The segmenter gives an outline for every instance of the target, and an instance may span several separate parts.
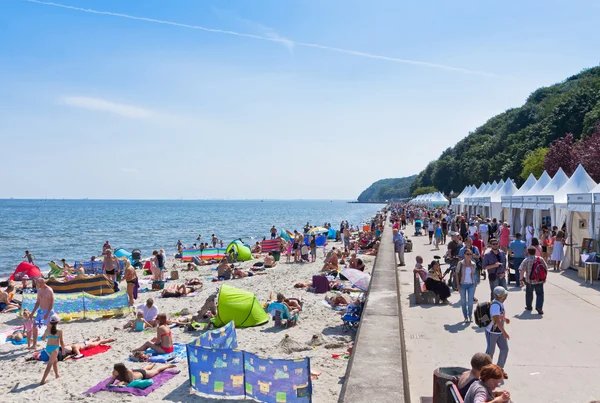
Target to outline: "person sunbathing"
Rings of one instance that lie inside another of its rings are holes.
[[[177,297],[185,296],[194,292],[202,288],[202,286],[192,285],[176,285],[176,284],[168,287],[163,290],[161,294],[162,298],[166,298]]]
[[[357,266],[357,257],[356,253],[353,252],[348,262],[349,268],[356,268]]]
[[[83,343],[66,344],[63,353],[63,358],[71,355],[76,356],[80,356],[82,351],[94,348],[101,345],[105,345],[117,341],[114,338],[102,339],[99,336],[94,339],[89,339],[82,342]]]
[[[197,265],[194,265],[196,264],[189,262],[191,263],[187,263],[187,265],[185,269],[182,270],[186,271],[192,271],[197,270]]]
[[[151,349],[155,352],[159,354],[163,354],[172,353],[174,349],[171,331],[167,324],[167,319],[166,315],[161,313],[157,317],[158,325],[157,332],[157,336],[136,349],[132,350],[134,352],[138,351],[142,352],[147,349]]]
[[[322,272],[337,271],[338,269],[338,261],[337,254],[335,248],[333,248],[329,256],[325,261],[325,263],[322,269],[321,270]]]
[[[234,279],[238,279],[247,277],[251,277],[255,275],[264,275],[269,273],[263,272],[253,272],[251,271],[245,272],[240,269],[235,269],[233,270],[232,277]]]
[[[287,306],[291,314],[299,313],[302,309],[301,300],[296,298],[286,298],[282,293],[277,293],[276,301]],[[271,292],[269,298],[267,302],[267,307],[270,302],[274,301],[273,300],[273,292]]]
[[[269,251],[268,254],[264,259],[264,267],[267,268],[271,268],[275,267],[277,263],[272,255],[271,251],[270,253]]]
[[[362,259],[357,259],[356,266],[356,270],[363,271],[365,270],[365,265]]]
[[[255,246],[252,248],[251,252],[254,253],[261,253],[262,249],[261,244],[260,246],[259,242],[256,242]]]
[[[326,297],[325,300],[329,303],[332,308],[334,308],[338,306],[347,306],[350,302],[345,296],[341,295],[335,295],[330,297]]]
[[[114,365],[111,378],[107,385],[120,386],[125,386],[135,380],[146,379],[150,379],[162,372],[168,369],[176,367],[176,364],[168,364],[157,366],[153,364],[148,365],[142,369],[128,369],[122,362]],[[114,381],[120,381],[115,385],[114,385]]]
[[[19,305],[12,302],[12,297],[14,297],[14,287],[11,283],[6,289],[6,290],[0,293],[0,312],[6,312],[20,309]]]
[[[202,286],[203,284],[202,280],[198,278],[194,278],[189,280],[186,282],[186,285],[190,286],[191,285],[198,285]]]
[[[199,322],[197,323],[208,322],[213,317],[217,315],[217,308],[216,303],[217,293],[210,295],[206,300],[204,304],[198,312],[192,319],[193,322]]]
[[[233,264],[229,264],[226,257],[223,257],[217,268],[218,273],[218,277],[223,278],[221,279],[227,280],[231,279],[232,273],[232,269],[234,268]]]

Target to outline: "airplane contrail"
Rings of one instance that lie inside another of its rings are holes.
[[[140,21],[191,29],[199,30],[207,32],[233,36],[277,43],[299,47],[313,48],[355,56],[365,58],[380,60],[397,63],[414,65],[445,70],[490,77],[497,77],[497,74],[457,67],[441,64],[415,60],[405,59],[359,51],[312,43],[301,42],[287,39],[250,34],[227,30],[212,28],[144,17],[140,17],[121,13],[82,8],[51,2],[36,0],[21,0],[26,2],[55,7],[94,14],[110,16]]]

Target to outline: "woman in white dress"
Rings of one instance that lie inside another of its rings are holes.
[[[534,228],[532,223],[530,223],[526,228],[526,243],[527,247],[531,246],[532,240],[534,236]]]
[[[565,247],[564,238],[564,232],[559,230],[554,238],[553,243],[553,248],[552,253],[550,258],[553,262],[553,270],[560,270],[561,263],[564,258],[564,245]]]

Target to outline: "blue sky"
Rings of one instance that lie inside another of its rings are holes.
[[[495,114],[522,104],[534,89],[557,82],[599,62],[600,37],[596,30],[600,1],[507,1],[498,3],[475,1],[447,1],[413,2],[393,0],[356,1],[352,0],[175,0],[65,0],[50,4],[17,0],[0,1],[0,136],[3,150],[0,160],[0,197],[53,198],[290,198],[353,199],[375,180],[418,173],[426,164]],[[56,5],[108,12],[104,15]]]

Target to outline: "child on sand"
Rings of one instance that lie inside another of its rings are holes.
[[[59,321],[59,316],[53,315],[50,320],[50,327],[45,330],[42,340],[48,339],[45,350],[49,358],[46,369],[45,370],[40,385],[45,384],[50,371],[53,367],[55,375],[55,378],[59,378],[58,367],[58,354],[60,349],[65,349],[65,345],[63,339],[63,331],[56,328]]]
[[[26,309],[24,309],[22,315],[24,320],[23,329],[23,330],[26,335],[27,339],[27,344],[28,348],[30,348],[33,342],[33,333],[34,319],[32,314]]]
[[[287,245],[286,254],[286,263],[290,263],[291,261],[292,245],[292,241],[288,241]]]
[[[137,332],[141,332],[142,331],[147,327],[151,328],[152,326],[151,324],[144,319],[144,314],[142,311],[138,311],[136,315],[137,315],[135,320],[130,321],[124,325],[124,329],[126,329],[130,328]]]

